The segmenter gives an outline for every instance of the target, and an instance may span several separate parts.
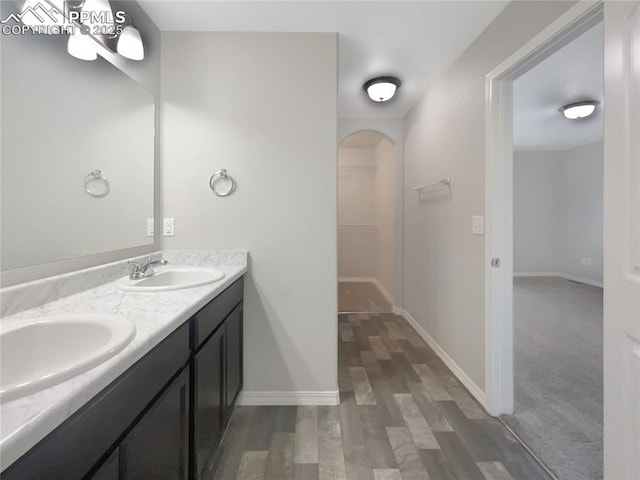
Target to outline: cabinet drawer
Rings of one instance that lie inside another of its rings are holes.
[[[242,301],[244,284],[242,278],[240,278],[204,307],[193,317],[193,342],[192,346],[194,350],[198,349],[202,343],[211,333],[215,331],[237,304]]]
[[[13,480],[60,479],[71,480],[83,478],[105,453],[109,451],[160,391],[179,370],[186,365],[189,357],[189,330],[188,323],[179,328],[144,357],[125,372],[55,430],[46,437],[2,473],[2,480]]]

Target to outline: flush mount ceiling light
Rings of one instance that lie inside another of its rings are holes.
[[[363,84],[363,90],[366,92],[370,99],[376,102],[384,102],[388,101],[393,97],[400,86],[401,82],[398,78],[390,76],[383,76],[381,77],[377,77],[369,80]]]
[[[564,115],[568,119],[573,120],[586,118],[594,113],[596,106],[600,103],[597,101],[585,101],[567,105],[560,108],[560,110]]]

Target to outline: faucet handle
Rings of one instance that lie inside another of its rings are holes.
[[[135,272],[140,270],[143,266],[141,263],[134,261],[129,260],[127,263],[130,267],[132,272]]]

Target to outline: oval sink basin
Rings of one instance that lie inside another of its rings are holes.
[[[26,395],[62,382],[99,365],[119,352],[133,340],[136,332],[136,326],[127,319],[119,316],[94,314],[68,314],[66,315],[45,317],[16,323],[2,329],[0,336],[0,402],[5,402]]]
[[[116,282],[116,288],[126,291],[143,292],[150,292],[176,290],[197,287],[218,281],[225,277],[224,272],[211,268],[185,267],[163,267],[147,278],[136,280],[132,280],[125,276]]]

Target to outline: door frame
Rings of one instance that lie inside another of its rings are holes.
[[[486,76],[485,85],[486,132],[485,211],[485,362],[487,410],[491,415],[512,414],[514,409],[513,328],[513,106],[512,85],[513,81],[592,27],[603,20],[603,3],[599,1],[580,1],[508,58]],[[499,267],[492,267],[492,259],[499,259]]]

